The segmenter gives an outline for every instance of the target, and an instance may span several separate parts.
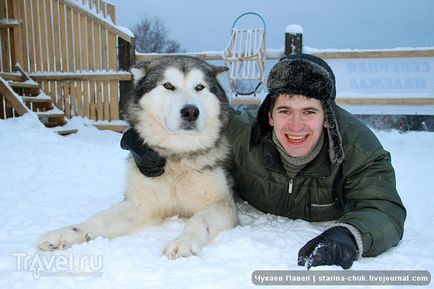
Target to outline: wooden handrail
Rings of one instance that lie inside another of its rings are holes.
[[[98,73],[96,72],[88,73],[84,72],[80,73],[79,72],[75,73],[30,73],[31,78],[36,81],[46,81],[69,80],[96,80],[94,81],[107,80],[129,81],[133,78],[129,72]]]
[[[0,78],[2,78],[8,81],[24,81],[22,75],[20,73],[0,72]]]
[[[358,58],[385,58],[408,57],[434,57],[434,49],[422,49],[418,50],[379,50],[357,51],[339,51],[317,52],[307,52],[324,59],[335,59]],[[136,61],[148,61],[165,56],[172,55],[184,55],[197,57],[203,60],[224,60],[223,50],[216,52],[207,52],[185,53],[173,53],[175,54],[167,53],[136,53]],[[267,60],[284,58],[284,52],[278,53],[277,54],[274,48],[271,53],[266,53],[266,58]]]
[[[4,96],[9,103],[10,103],[18,114],[18,115],[22,115],[30,111],[29,110],[16,96],[12,89],[4,79],[0,77],[0,94]]]
[[[334,59],[357,58],[384,58],[407,57],[434,57],[434,49],[428,49],[426,50],[380,50],[374,51],[376,50],[362,51],[336,51],[313,53],[317,56],[324,59]]]
[[[338,96],[336,99],[336,103],[340,105],[434,105],[434,98],[399,98],[375,98],[371,97],[367,98],[347,98]]]
[[[0,19],[0,29],[3,28],[10,28],[17,27],[21,25],[21,22],[19,20],[15,19]]]
[[[166,56],[179,55],[190,56],[198,58],[202,60],[223,60],[223,53],[218,54],[205,52],[200,52],[196,53],[136,53],[135,57],[137,62],[149,61]]]

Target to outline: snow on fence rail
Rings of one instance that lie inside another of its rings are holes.
[[[0,55],[0,72],[13,72],[15,63],[20,63],[21,67],[39,82],[41,87],[52,99],[58,108],[64,111],[67,117],[78,116],[84,116],[94,120],[112,121],[120,118],[119,112],[120,92],[126,91],[125,87],[132,78],[124,72],[118,72],[125,68],[119,56],[124,48],[134,43],[134,36],[126,30],[120,28],[115,25],[115,6],[102,0],[0,0]],[[77,75],[86,75],[81,78]]]

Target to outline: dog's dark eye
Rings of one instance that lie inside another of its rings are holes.
[[[200,91],[204,89],[205,88],[204,85],[200,84],[196,86],[195,89],[196,91]]]
[[[169,90],[174,91],[175,89],[175,87],[169,82],[167,82],[163,84],[164,88],[165,88]]]

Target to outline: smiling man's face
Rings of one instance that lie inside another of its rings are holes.
[[[310,98],[300,95],[288,95],[284,94],[277,97],[273,110],[269,114],[269,123],[273,128],[275,134],[280,143],[288,154],[293,157],[301,157],[307,155],[317,143],[321,135],[323,129],[326,125],[324,114],[324,110],[320,101],[314,98]]]

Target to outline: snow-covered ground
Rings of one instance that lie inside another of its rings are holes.
[[[239,206],[241,224],[232,230],[221,233],[212,243],[205,248],[201,256],[171,260],[160,255],[164,245],[178,235],[183,227],[183,221],[175,217],[168,220],[161,225],[146,228],[134,235],[109,240],[100,238],[85,244],[75,246],[65,251],[39,253],[34,247],[35,240],[45,231],[83,221],[89,216],[120,201],[125,183],[125,160],[129,153],[119,148],[120,134],[84,126],[82,119],[73,119],[75,126],[79,127],[79,133],[65,137],[58,136],[29,115],[14,119],[0,120],[0,263],[0,288],[242,288],[253,288],[252,273],[256,270],[306,270],[297,265],[297,253],[300,247],[328,227],[326,223],[311,223],[263,214],[245,204]],[[405,133],[377,131],[377,135],[387,150],[392,153],[392,160],[396,170],[398,190],[408,211],[404,237],[398,246],[375,258],[363,258],[355,262],[350,270],[432,270],[434,263],[433,221],[434,185],[434,133],[422,132]],[[311,270],[342,270],[339,266],[314,268]]]

